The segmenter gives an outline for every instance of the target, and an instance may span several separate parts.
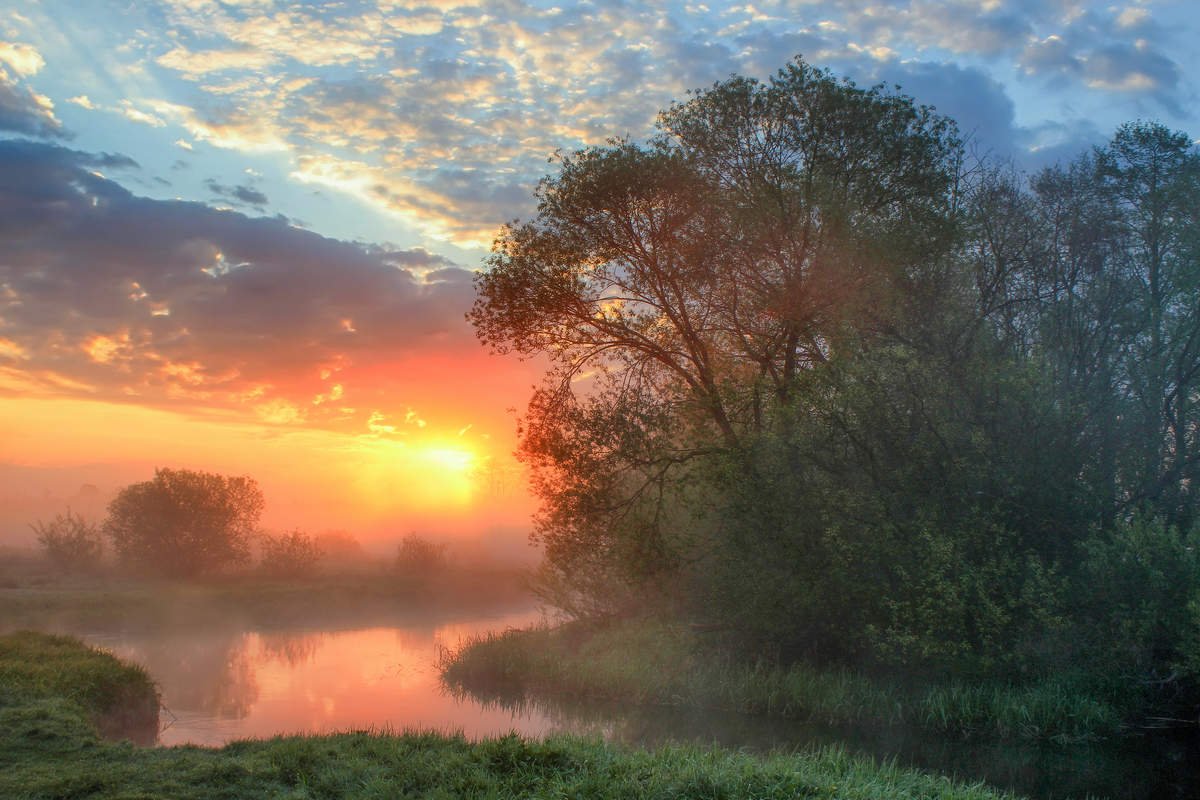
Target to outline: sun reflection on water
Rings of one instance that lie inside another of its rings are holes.
[[[197,631],[162,633],[128,633],[87,638],[121,657],[144,664],[160,686],[165,707],[160,744],[220,745],[235,739],[269,737],[279,734],[331,732],[368,729],[461,731],[471,739],[514,731],[541,736],[553,727],[545,715],[534,709],[517,712],[443,694],[435,666],[440,646],[454,646],[465,637],[485,631],[526,625],[538,618],[536,612],[525,612],[463,622],[331,631]]]

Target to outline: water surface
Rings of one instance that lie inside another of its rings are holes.
[[[203,628],[82,634],[87,641],[146,666],[161,688],[164,705],[159,743],[217,745],[242,738],[358,730],[395,731],[410,729],[457,733],[476,739],[515,731],[535,738],[551,733],[582,733],[641,747],[673,742],[716,744],[736,749],[793,751],[819,745],[841,745],[849,750],[970,781],[981,781],[1037,798],[1096,797],[1136,800],[1200,797],[1200,747],[1194,733],[1178,737],[1130,737],[1092,745],[1061,747],[1055,745],[963,740],[900,727],[832,726],[731,713],[501,697],[454,696],[441,686],[437,665],[440,652],[484,631],[527,626],[540,618],[535,610],[449,619],[442,617],[357,629],[256,630]]]
[[[236,739],[269,737],[279,734],[411,729],[462,732],[472,739],[515,731],[540,736],[552,728],[547,715],[535,709],[514,710],[453,696],[441,690],[436,665],[440,648],[455,647],[469,635],[531,624],[540,615],[527,611],[448,622],[433,621],[353,630],[298,630],[268,631],[224,630],[140,631],[82,634],[86,641],[146,667],[159,685],[163,703],[160,744],[220,745]]]

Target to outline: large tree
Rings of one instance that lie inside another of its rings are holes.
[[[249,541],[255,531],[264,506],[263,495],[256,482],[250,477],[232,477],[198,471],[162,468],[156,470],[152,480],[130,485],[121,490],[110,504],[103,527],[122,563],[142,571],[174,577],[185,577],[212,573],[228,566],[245,562],[249,556]]]
[[[1200,293],[1197,156],[1186,137],[1146,123],[1122,127],[1109,145],[1029,181],[979,164],[967,170],[952,122],[881,86],[864,90],[796,60],[766,83],[733,77],[662,113],[657,136],[644,145],[618,140],[562,158],[557,171],[538,186],[538,216],[501,232],[469,318],[496,351],[548,357],[551,368],[522,421],[521,447],[543,505],[535,529],[546,548],[544,585],[554,601],[576,613],[611,612],[653,598],[689,615],[726,623],[753,645],[808,658],[989,670],[1052,665],[1085,645],[1093,656],[1110,649],[1124,600],[1088,596],[1110,555],[1158,541],[1167,564],[1187,540],[1170,527],[1195,520],[1200,461]],[[1177,625],[1139,640],[1136,664],[1158,664],[1162,652],[1182,653]],[[1169,603],[1189,608],[1186,587],[1142,616],[1153,619]]]
[[[477,285],[479,297],[469,317],[483,340],[498,351],[549,356],[552,367],[523,422],[522,453],[532,465],[536,490],[544,501],[537,529],[561,585],[605,587],[604,597],[618,597],[620,584],[672,572],[704,550],[701,528],[676,512],[693,501],[696,457],[745,452],[765,433],[786,433],[805,401],[797,392],[845,349],[914,333],[901,319],[927,321],[952,247],[961,149],[951,121],[884,87],[860,88],[797,60],[766,83],[733,77],[662,113],[659,135],[645,145],[618,140],[561,158],[558,172],[539,184],[537,218],[505,228]],[[754,470],[754,460],[742,458],[741,469]]]

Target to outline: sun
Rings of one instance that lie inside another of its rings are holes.
[[[472,451],[463,447],[440,445],[429,445],[421,448],[419,452],[419,458],[430,466],[438,469],[460,474],[466,474],[473,469],[477,461],[477,455]]]
[[[479,499],[478,474],[480,464],[485,463],[485,457],[469,444],[439,439],[422,441],[379,440],[370,442],[359,450],[361,458],[352,480],[362,504],[380,513],[453,511],[459,512],[469,508]]]

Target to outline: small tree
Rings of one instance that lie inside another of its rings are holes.
[[[397,571],[412,574],[426,573],[444,568],[446,564],[446,546],[442,544],[436,544],[415,533],[409,533],[403,539],[398,547],[395,565]]]
[[[229,477],[211,473],[187,470],[157,469],[153,480],[126,486],[110,504],[103,529],[112,542],[121,562],[132,567],[178,577],[210,573],[234,564],[244,563],[249,557],[249,540],[256,528],[264,505],[263,495],[256,482],[250,477]]]
[[[260,572],[273,577],[305,577],[314,573],[323,554],[322,550],[316,538],[297,530],[277,536],[265,535],[262,542],[262,550],[259,566]]]
[[[65,514],[57,514],[49,524],[40,520],[30,526],[34,531],[48,558],[59,568],[69,572],[85,571],[97,567],[103,552],[103,542],[96,525],[88,522],[82,516],[73,514],[68,508]]]
[[[344,568],[351,565],[362,566],[370,560],[368,555],[359,541],[348,532],[339,530],[329,530],[314,536],[313,540],[321,552],[322,560],[328,565]]]

